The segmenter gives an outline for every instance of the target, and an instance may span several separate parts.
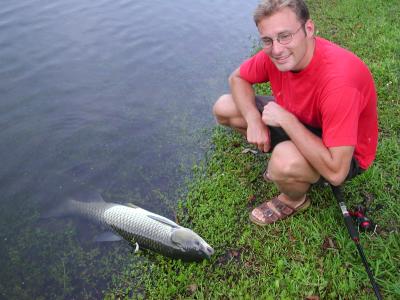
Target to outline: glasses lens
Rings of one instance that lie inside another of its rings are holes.
[[[292,39],[292,34],[290,33],[284,33],[280,35],[279,34],[278,41],[282,44],[288,44]]]
[[[271,47],[273,42],[271,39],[266,39],[264,40],[263,38],[262,43],[265,48]]]

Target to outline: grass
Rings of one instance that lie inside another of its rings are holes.
[[[265,168],[268,154],[243,154],[242,150],[248,146],[241,136],[227,129],[216,127],[212,135],[212,147],[203,162],[194,167],[194,177],[188,185],[188,190],[180,202],[178,216],[180,223],[195,230],[215,247],[216,252],[210,261],[194,264],[168,259],[152,253],[144,253],[151,261],[134,270],[127,267],[106,295],[108,299],[132,298],[169,299],[301,299],[315,295],[323,299],[374,299],[374,295],[355,246],[349,238],[336,203],[328,188],[313,188],[309,194],[313,200],[312,207],[302,214],[270,226],[261,228],[248,222],[248,211],[266,198],[276,195],[277,191],[274,186],[263,181],[261,175]],[[369,65],[376,83],[379,101],[380,137],[376,161],[368,171],[345,185],[345,195],[349,208],[367,199],[371,210],[369,214],[379,226],[376,234],[361,234],[361,242],[385,299],[400,299],[400,252],[399,237],[400,206],[398,199],[400,193],[399,172],[400,161],[399,74],[400,27],[398,19],[400,3],[394,0],[375,1],[371,0],[313,1],[308,3],[318,30],[318,35],[331,40],[353,51]],[[142,278],[134,284],[129,282],[139,274]],[[268,90],[267,85],[257,87],[258,91]]]

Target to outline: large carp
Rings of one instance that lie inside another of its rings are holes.
[[[84,202],[73,199],[69,199],[60,207],[48,213],[46,217],[51,217],[73,215],[83,216],[91,220],[104,225],[111,229],[114,232],[107,232],[98,236],[96,241],[115,241],[123,238],[132,244],[136,244],[136,250],[140,247],[150,249],[164,255],[175,258],[179,258],[186,261],[198,261],[211,256],[214,252],[213,248],[198,235],[190,229],[183,227],[164,217],[141,208],[133,204],[125,205],[109,202],[105,202],[98,193],[93,200],[93,194],[90,202]]]

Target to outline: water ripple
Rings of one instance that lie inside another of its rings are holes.
[[[124,199],[128,196],[158,213],[172,215],[164,202],[169,194],[174,202],[176,187],[182,182],[183,172],[179,166],[191,164],[194,153],[200,152],[193,137],[197,129],[212,124],[211,107],[216,96],[227,91],[226,77],[249,53],[250,44],[247,36],[256,31],[251,19],[251,12],[257,0],[244,1],[210,0],[189,1],[139,0],[31,0],[17,1],[5,0],[0,7],[0,156],[2,160],[0,171],[1,220],[16,203],[34,203],[39,207],[57,203],[77,186],[85,184]],[[2,286],[11,288],[0,291],[2,296],[10,298],[20,285],[22,278],[35,274],[34,282],[25,282],[25,288],[32,297],[51,299],[55,296],[74,299],[89,297],[92,290],[104,290],[104,286],[84,286],[88,294],[80,295],[76,286],[71,288],[71,294],[59,295],[63,288],[48,269],[55,266],[36,261],[22,255],[19,260],[27,262],[27,266],[13,265],[1,276],[9,281]],[[29,247],[30,240],[18,241],[19,233],[13,232],[14,224],[9,223],[2,233]],[[67,271],[72,278],[82,277],[78,270],[72,268]],[[20,220],[24,228],[34,228],[29,218]],[[36,270],[31,263],[38,263],[44,270]],[[34,251],[45,251],[39,247],[28,255],[35,255]],[[15,253],[20,253],[15,244]],[[66,183],[71,176],[72,182]]]

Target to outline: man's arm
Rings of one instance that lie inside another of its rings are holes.
[[[256,106],[255,101],[255,94],[251,84],[245,80],[240,75],[240,68],[238,68],[229,76],[229,82],[233,99],[241,114],[247,123],[247,139],[249,143],[256,145],[259,150],[265,152],[269,151],[270,145],[269,130],[266,125],[262,122],[261,115]]]
[[[272,126],[278,126],[282,127],[299,150],[309,163],[313,166],[316,171],[333,185],[340,185],[345,179],[349,171],[351,161],[354,151],[354,146],[344,146],[328,148],[323,144],[322,139],[312,133],[292,114],[273,102],[272,102],[265,105],[262,119],[265,124]]]

